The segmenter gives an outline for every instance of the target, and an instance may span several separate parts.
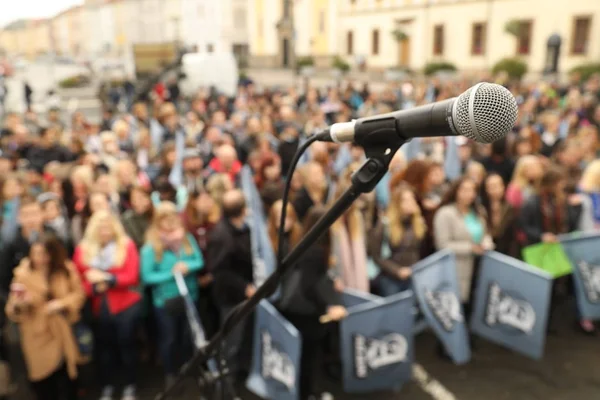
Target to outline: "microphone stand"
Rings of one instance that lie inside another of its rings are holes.
[[[330,227],[352,204],[361,194],[371,192],[387,172],[389,164],[395,153],[406,140],[402,140],[392,145],[376,145],[365,147],[366,160],[358,170],[354,172],[351,178],[351,185],[302,239],[298,244],[284,259],[281,264],[257,290],[255,294],[232,310],[222,327],[204,347],[197,350],[195,355],[181,369],[177,379],[156,396],[156,400],[164,400],[184,378],[211,359],[215,357],[216,352],[233,329],[237,325],[251,314],[261,300],[270,297],[276,290],[286,272],[291,269],[300,258]]]

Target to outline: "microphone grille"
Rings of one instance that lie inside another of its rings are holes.
[[[488,83],[479,83],[466,91],[457,98],[453,108],[453,120],[458,132],[468,138],[481,143],[490,143],[503,137],[512,130],[517,118],[518,110],[516,100],[510,91],[500,85]]]

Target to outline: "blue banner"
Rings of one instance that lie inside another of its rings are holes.
[[[495,252],[490,252],[483,256],[475,297],[476,303],[471,318],[471,328],[474,333],[500,345],[535,359],[540,359],[543,355],[553,280],[551,275],[514,258]]]
[[[565,235],[560,238],[563,248],[573,266],[573,273],[576,292],[577,304],[581,317],[596,320],[600,319],[600,250],[600,233],[589,234],[573,233],[575,234]]]
[[[456,270],[456,262],[454,253],[448,250],[442,250],[428,257],[414,265],[412,277],[413,287],[421,310],[428,324],[433,330],[454,362],[459,365],[468,362],[471,357],[468,334],[459,294],[459,288]]]
[[[266,300],[262,300],[256,310],[256,320],[251,371],[246,384],[247,388],[258,396],[267,399],[298,400],[299,371],[301,352],[301,338],[297,329],[280,315],[273,305]]]
[[[251,230],[251,241],[253,260],[253,266],[255,286],[258,287],[274,272],[276,260],[268,234],[266,226],[262,201],[253,179],[250,167],[246,165],[241,171],[240,176],[240,182],[243,193],[244,192],[249,212],[248,223]]]
[[[397,389],[404,383],[410,380],[413,356],[413,317],[412,310],[414,303],[412,291],[408,291],[377,301],[367,301],[348,310],[349,314],[340,324],[341,348],[343,375],[343,386],[346,393],[362,393],[382,390]]]
[[[360,305],[367,303],[374,302],[378,302],[380,303],[384,301],[384,299],[378,296],[368,293],[363,292],[353,289],[349,288],[345,288],[342,294],[342,300],[345,307],[349,310],[354,307]]]

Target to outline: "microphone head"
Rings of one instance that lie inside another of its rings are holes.
[[[501,85],[483,82],[471,87],[457,98],[453,106],[452,114],[454,125],[458,133],[468,138],[481,143],[490,143],[502,138],[511,131],[517,119],[518,109],[516,100],[510,91]]]

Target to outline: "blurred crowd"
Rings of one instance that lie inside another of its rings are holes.
[[[173,380],[180,365],[192,355],[188,324],[174,275],[182,274],[209,338],[215,333],[231,310],[256,292],[256,263],[251,243],[254,232],[247,222],[247,200],[240,188],[242,168],[250,168],[264,207],[268,237],[276,254],[280,245],[285,255],[350,184],[350,176],[366,158],[362,149],[351,144],[313,143],[293,176],[286,176],[293,154],[307,138],[331,124],[458,96],[475,82],[464,80],[395,83],[378,92],[351,83],[329,88],[285,88],[260,90],[250,81],[244,81],[234,99],[212,90],[202,90],[192,99],[181,98],[176,81],[158,85],[143,103],[108,96],[100,125],[91,124],[80,111],[69,115],[54,107],[45,114],[5,112],[1,128],[0,183],[0,297],[5,308],[0,325],[18,327],[18,351],[3,334],[0,355],[10,362],[13,375],[26,374],[37,400],[76,398],[90,385],[80,372],[92,364],[98,371],[93,383],[101,386],[101,400],[135,400],[139,360],[155,360],[163,367],[166,383]],[[388,296],[411,288],[411,265],[438,250],[451,249],[456,255],[461,299],[468,315],[480,256],[492,249],[520,259],[522,247],[541,242],[556,242],[559,234],[600,229],[600,76],[583,81],[574,76],[570,83],[506,83],[520,104],[517,124],[507,137],[492,144],[478,144],[461,137],[416,139],[399,150],[375,192],[362,196],[300,260],[294,272],[286,275],[276,307],[303,334],[300,398],[321,398],[312,375],[320,368],[318,352],[331,352],[332,331],[318,321],[323,314],[335,321],[346,316],[339,293],[346,288]],[[253,321],[247,320],[230,336],[224,355],[236,381],[243,382],[250,364]],[[285,179],[291,179],[291,200],[285,222],[283,243],[277,236]],[[571,295],[568,282],[556,281],[552,299]],[[595,333],[594,322],[582,319],[573,324],[585,334]],[[93,349],[86,345],[86,334],[94,337]]]

